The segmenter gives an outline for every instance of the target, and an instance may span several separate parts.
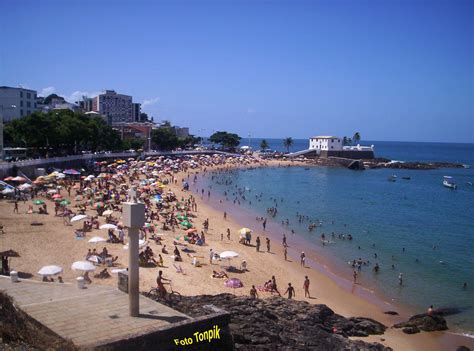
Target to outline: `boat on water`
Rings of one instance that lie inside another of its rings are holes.
[[[397,180],[397,176],[396,175],[392,175],[388,177],[388,181],[395,182]]]
[[[412,177],[405,176],[401,178],[405,180],[410,180],[411,178]]]
[[[456,183],[454,181],[453,177],[449,176],[444,176],[443,182],[443,186],[444,186],[451,189],[455,190],[457,187]]]

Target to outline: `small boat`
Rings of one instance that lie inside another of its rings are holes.
[[[453,190],[455,190],[457,187],[456,183],[454,181],[453,177],[449,176],[444,176],[443,182],[443,186],[444,186]]]
[[[474,184],[472,182],[468,181],[467,180],[466,184],[471,186]]]
[[[402,177],[402,179],[406,180],[410,180],[412,178],[410,177],[404,176],[406,177]]]
[[[396,175],[392,175],[388,177],[388,181],[395,182],[397,180],[397,176]]]

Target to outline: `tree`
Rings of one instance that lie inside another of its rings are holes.
[[[360,134],[359,132],[355,132],[353,136],[352,140],[354,144],[358,144],[360,142],[361,138]]]
[[[347,137],[348,136],[344,136],[343,139],[343,146],[347,146],[352,144],[352,139]]]
[[[262,151],[268,149],[269,147],[269,145],[267,141],[265,140],[267,139],[263,139],[260,143],[260,148]]]
[[[288,137],[284,139],[283,142],[284,147],[287,149],[287,153],[289,153],[289,151],[294,142],[292,138],[290,137]]]
[[[240,143],[241,137],[236,134],[222,131],[218,131],[211,135],[209,139],[212,143],[220,144],[222,148],[230,150],[234,150]]]
[[[152,130],[151,137],[152,142],[161,150],[172,150],[179,146],[179,140],[171,128],[166,126]]]

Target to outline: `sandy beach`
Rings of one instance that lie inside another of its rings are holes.
[[[185,232],[181,229],[163,231],[159,224],[154,232],[163,234],[163,243],[168,248],[169,254],[163,254],[164,267],[140,268],[140,291],[147,291],[156,285],[155,281],[159,269],[163,270],[164,277],[172,280],[174,289],[185,295],[214,294],[226,292],[238,295],[248,295],[252,285],[261,286],[274,275],[281,293],[285,291],[287,285],[290,281],[296,290],[296,299],[318,304],[326,304],[337,313],[347,317],[359,316],[372,318],[388,326],[406,319],[406,311],[399,311],[401,316],[392,316],[382,313],[389,309],[359,296],[357,286],[350,291],[343,288],[322,271],[311,267],[312,258],[309,254],[307,267],[301,267],[299,260],[289,249],[288,261],[284,260],[281,238],[271,237],[271,251],[266,253],[265,239],[267,236],[256,223],[238,223],[231,210],[224,219],[223,213],[210,205],[206,194],[202,197],[195,192],[182,190],[181,180],[204,170],[200,168],[174,174],[177,183],[166,185],[165,191],[172,191],[178,199],[195,196],[197,207],[196,217],[191,220],[200,234],[204,220],[209,219],[209,228],[206,234],[206,246],[187,245],[196,252],[191,254],[198,258],[202,267],[193,267],[191,255],[182,254],[183,262],[173,262],[171,256],[174,248],[173,241]],[[0,221],[4,226],[6,234],[0,234],[0,251],[12,249],[18,252],[22,257],[10,259],[11,270],[32,274],[32,279],[41,280],[40,276],[36,273],[42,266],[55,264],[64,268],[62,276],[65,282],[73,283],[79,273],[70,269],[72,262],[84,259],[88,249],[96,248],[100,252],[105,245],[112,256],[119,256],[115,267],[122,268],[127,266],[128,253],[121,244],[100,243],[95,245],[87,242],[93,236],[107,237],[107,231],[94,229],[81,240],[75,239],[74,230],[81,227],[82,222],[65,225],[63,218],[54,216],[54,202],[45,199],[50,215],[26,214],[31,201],[19,202],[19,214],[13,213],[14,204],[3,199],[0,203]],[[421,333],[414,335],[406,335],[399,329],[389,328],[384,335],[359,338],[365,341],[377,341],[396,350],[440,350],[453,349],[453,338],[447,333]],[[243,282],[244,288],[232,289],[224,286],[224,279],[212,278],[212,270],[221,271],[228,261],[209,262],[209,252],[211,248],[215,252],[230,250],[239,253],[239,257],[232,259],[231,263],[238,267],[243,259],[247,262],[248,272],[242,273],[228,273],[229,277],[239,278]],[[257,253],[255,247],[239,244],[239,230],[242,226],[255,229],[251,241],[258,235],[262,241],[261,251]],[[111,279],[92,279],[92,284],[117,285],[117,276],[113,273]],[[303,284],[306,274],[311,282],[310,291],[312,298],[304,298]],[[161,252],[162,246],[152,241],[149,244],[156,256]],[[62,189],[61,194],[72,202],[71,209],[75,203],[74,196],[68,196],[68,192]],[[178,273],[172,264],[179,264],[185,273]],[[270,293],[259,292],[260,298],[271,297]],[[271,161],[264,164],[278,166],[279,161]],[[38,221],[43,225],[31,226],[32,221]],[[86,214],[95,215],[95,211],[89,208]],[[228,227],[231,233],[229,241],[226,236]],[[105,217],[99,217],[100,224],[105,223]],[[263,164],[251,164],[246,167],[261,166]],[[291,236],[287,242],[292,249]],[[120,216],[120,212],[113,215]]]

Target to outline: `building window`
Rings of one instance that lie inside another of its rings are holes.
[[[331,139],[332,144],[334,141],[334,139]]]
[[[24,114],[23,109],[20,110],[20,115],[23,116]]]
[[[31,113],[32,112],[28,110],[27,113],[27,115],[30,115]]]
[[[29,101],[27,101],[27,107],[30,108],[31,106],[31,102]]]
[[[23,107],[23,100],[20,101],[20,106]]]
[[[30,99],[31,97],[31,93],[27,93],[27,98]]]

